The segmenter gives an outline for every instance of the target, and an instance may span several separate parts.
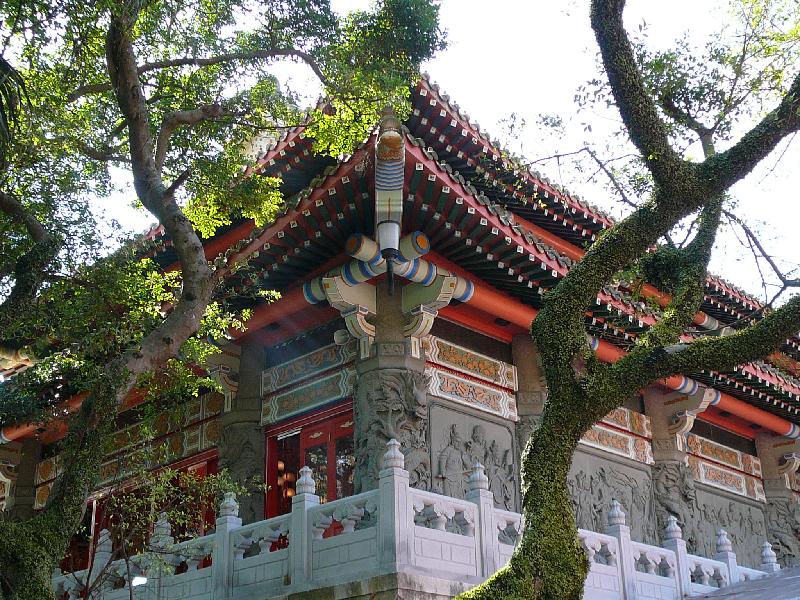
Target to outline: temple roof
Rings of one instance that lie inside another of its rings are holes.
[[[434,252],[479,279],[536,309],[541,306],[541,294],[558,282],[598,234],[614,224],[614,218],[536,172],[518,169],[495,142],[425,75],[412,90],[412,113],[403,125],[406,138],[406,185],[403,218],[403,231],[421,230],[429,237]],[[269,227],[255,227],[251,221],[237,220],[206,241],[207,257],[223,262],[243,253],[251,255],[250,265],[227,278],[241,308],[259,303],[255,292],[263,288],[282,291],[344,262],[344,242],[353,233],[373,234],[373,135],[351,155],[337,161],[315,155],[302,127],[285,130],[247,172],[281,178],[285,204]],[[795,360],[800,358],[800,341],[795,336],[782,347],[782,353],[726,373],[698,373],[695,378],[789,420],[800,422],[800,370]],[[658,318],[660,309],[633,296],[622,283],[606,286],[586,312],[588,332],[625,349]],[[702,311],[723,325],[742,326],[736,322],[761,307],[761,302],[718,277],[708,276]],[[147,234],[154,244],[151,254],[165,268],[176,260],[172,247],[157,228]],[[700,325],[687,330],[686,339],[705,334]]]

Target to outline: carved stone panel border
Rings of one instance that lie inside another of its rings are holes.
[[[516,369],[513,365],[487,356],[434,336],[428,336],[423,342],[426,353],[426,359],[431,362],[469,375],[516,392],[518,383]]]
[[[506,389],[477,382],[456,374],[429,366],[426,370],[430,375],[430,393],[435,396],[441,397],[472,408],[499,416],[512,421],[518,421],[515,396]]]

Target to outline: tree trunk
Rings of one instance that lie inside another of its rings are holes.
[[[578,441],[585,430],[585,419],[575,418],[574,407],[586,404],[581,394],[577,398],[561,392],[566,397],[550,396],[544,410],[542,422],[528,443],[522,457],[522,511],[525,527],[520,541],[508,565],[483,584],[459,596],[459,600],[535,600],[578,600],[582,597],[584,582],[589,566],[585,553],[579,542],[571,500],[567,486],[567,476]]]
[[[67,439],[63,453],[63,471],[56,481],[45,508],[32,518],[22,522],[0,521],[0,597],[12,600],[41,600],[52,597],[51,578],[53,571],[63,557],[72,536],[80,528],[85,508],[85,500],[98,481],[101,464],[105,455],[105,441],[114,430],[117,405],[133,386],[133,378],[126,377],[124,366],[120,366],[121,361],[110,364],[104,378],[86,399],[70,425],[71,434]]]

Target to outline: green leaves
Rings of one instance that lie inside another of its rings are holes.
[[[0,164],[4,163],[2,158],[5,154],[6,148],[11,140],[13,125],[16,121],[21,102],[26,96],[25,85],[21,75],[5,58],[0,57]]]

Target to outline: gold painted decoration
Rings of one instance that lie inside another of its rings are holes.
[[[434,367],[430,367],[426,370],[430,375],[430,393],[434,395],[515,421],[518,420],[515,398],[508,390],[501,387],[478,382]]]
[[[426,358],[430,362],[509,389],[515,392],[517,388],[516,368],[512,365],[465,348],[448,341],[432,336],[428,336],[423,344],[426,354]]]

